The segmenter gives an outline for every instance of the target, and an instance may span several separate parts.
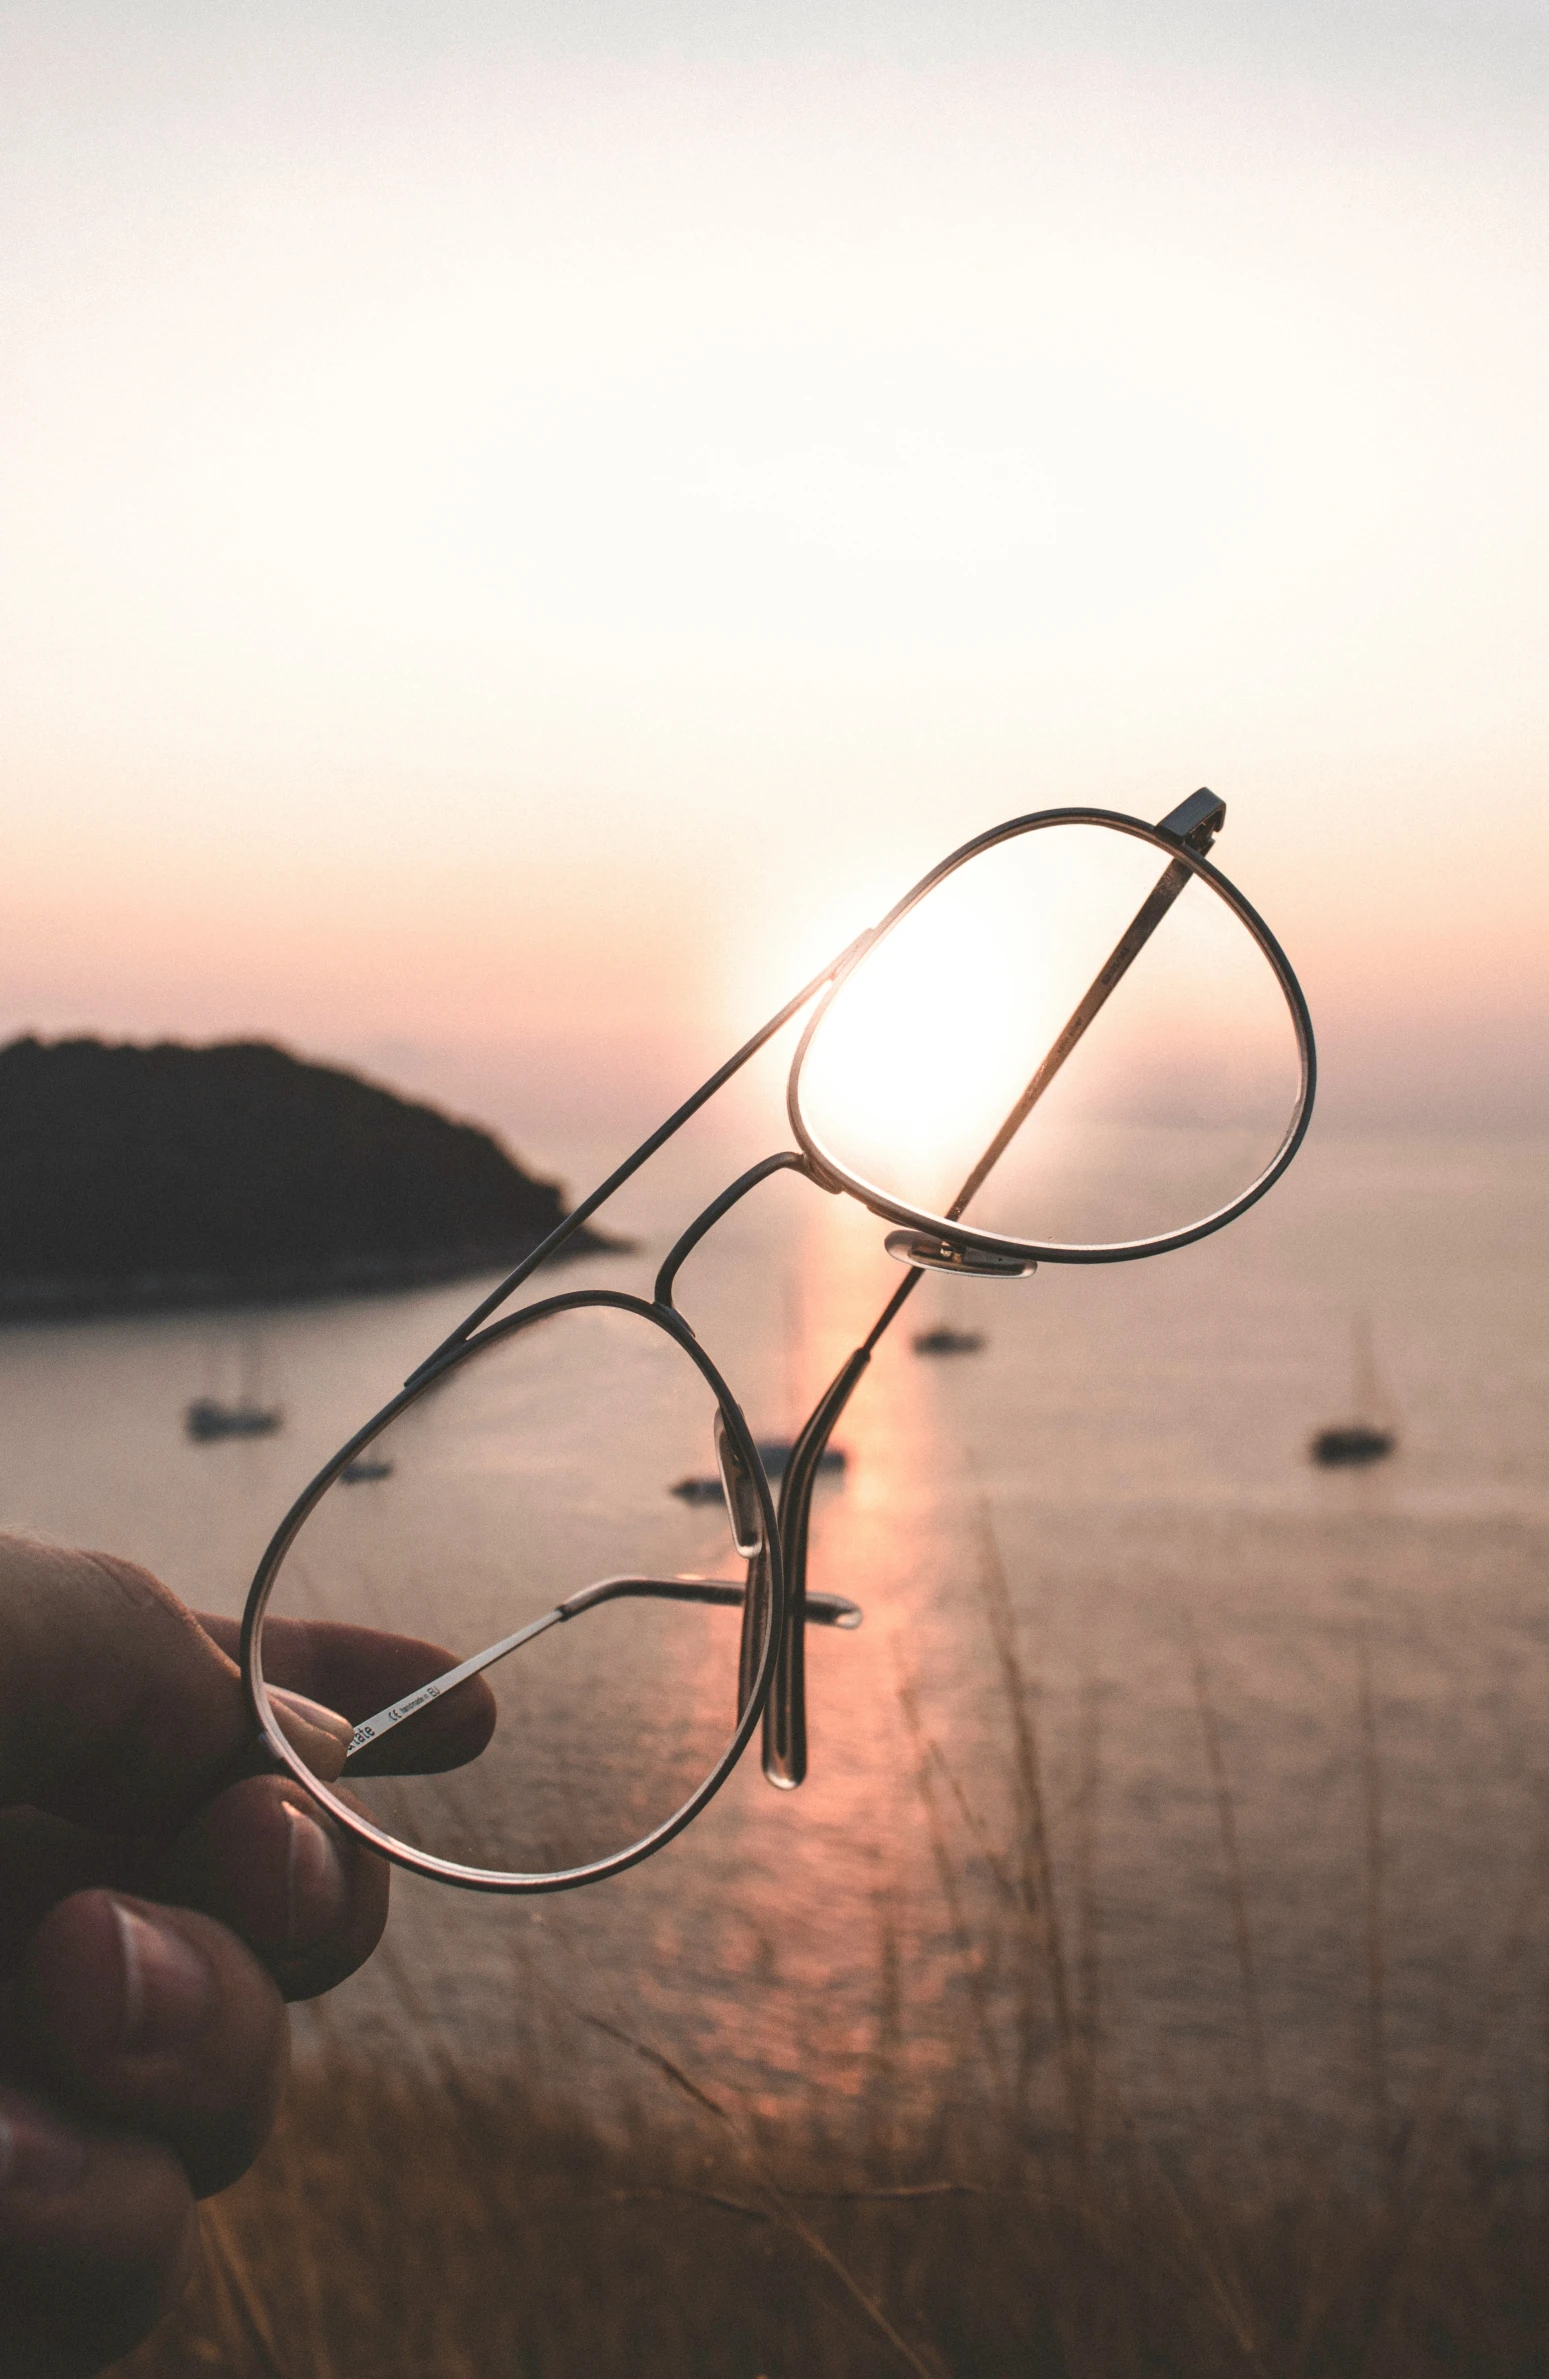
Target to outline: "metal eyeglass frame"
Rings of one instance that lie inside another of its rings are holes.
[[[1203,788],[1153,826],[1102,808],[1074,807],[1027,813],[962,844],[797,993],[490,1291],[302,1492],[266,1549],[244,1611],[241,1664],[251,1713],[271,1755],[349,1832],[397,1864],[440,1881],[489,1892],[530,1893],[568,1889],[618,1874],[659,1850],[699,1814],[735,1767],[762,1719],[764,1775],[778,1788],[794,1789],[806,1776],[805,1630],[809,1623],[856,1626],[861,1612],[844,1597],[808,1593],[806,1575],[811,1501],[824,1449],[873,1353],[927,1268],[1008,1278],[1029,1274],[1042,1262],[1109,1263],[1160,1254],[1213,1234],[1261,1198],[1290,1163],[1308,1129],[1316,1083],[1315,1045],[1307,1005],[1289,962],[1260,916],[1205,857],[1224,821],[1225,803]],[[591,1307],[632,1314],[666,1333],[697,1368],[717,1400],[716,1446],[734,1544],[747,1563],[746,1581],[628,1577],[601,1580],[357,1726],[350,1755],[538,1634],[623,1595],[743,1606],[737,1725],[719,1763],[671,1817],[624,1850],[577,1867],[530,1875],[467,1867],[413,1847],[384,1832],[315,1777],[278,1727],[260,1661],[262,1621],[282,1563],[302,1525],[343,1471],[420,1395],[487,1348],[559,1314]],[[916,1209],[854,1173],[818,1141],[801,1112],[797,1085],[806,1051],[830,1006],[862,959],[948,875],[997,844],[1062,824],[1102,826],[1155,846],[1170,862],[945,1214]],[[1186,1228],[1148,1240],[1084,1247],[1019,1241],[963,1223],[966,1206],[1172,903],[1195,875],[1209,884],[1248,931],[1271,966],[1291,1014],[1300,1058],[1300,1092],[1272,1159],[1239,1197]],[[728,1384],[672,1301],[680,1266],[718,1220],[763,1180],[788,1169],[833,1194],[847,1191],[888,1224],[887,1251],[907,1267],[903,1280],[815,1406],[786,1457],[777,1502],[747,1421]],[[615,1290],[575,1290],[491,1319],[657,1151],[810,1002],[815,1001],[788,1074],[787,1111],[799,1147],[769,1156],[740,1175],[687,1226],[660,1266],[650,1301]]]

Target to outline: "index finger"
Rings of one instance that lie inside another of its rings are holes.
[[[265,1683],[301,1693],[357,1722],[444,1673],[454,1656],[429,1641],[340,1622],[269,1618],[262,1629]],[[408,1738],[383,1743],[380,1755],[354,1761],[349,1773],[427,1774],[443,1772],[466,1764],[486,1748],[496,1725],[497,1705],[487,1683],[477,1676],[423,1712]],[[241,1623],[214,1615],[198,1614],[199,1624],[232,1659],[240,1658]]]

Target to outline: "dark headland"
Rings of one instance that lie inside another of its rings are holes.
[[[487,1133],[331,1066],[307,1063],[268,1043],[115,1045],[88,1038],[47,1043],[26,1037],[0,1049],[0,1318],[286,1301],[392,1289],[506,1268],[535,1246],[565,1213],[559,1187],[526,1174]],[[614,1244],[583,1230],[576,1253]]]

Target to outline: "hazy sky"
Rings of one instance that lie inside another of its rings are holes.
[[[0,748],[6,819],[0,1029],[277,1033],[316,1053],[399,1053],[405,1075],[469,1078],[529,1041],[572,1080],[614,1047],[655,1087],[753,1021],[947,848],[1001,816],[1069,799],[1159,815],[1202,780],[1232,804],[1220,858],[1283,934],[1323,1026],[1332,1113],[1549,1117],[1549,723],[1544,656],[1549,626],[1549,6],[1206,5],[622,5],[81,5],[0,6]]]

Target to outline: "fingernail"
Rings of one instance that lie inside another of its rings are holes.
[[[0,2192],[27,2191],[42,2195],[57,2194],[69,2189],[79,2180],[86,2164],[86,2145],[80,2135],[34,2105],[7,2096],[0,2104]]]
[[[204,1957],[183,1934],[116,1899],[112,1903],[118,1930],[123,1973],[120,2049],[139,2055],[182,2044],[204,2027],[213,2003],[213,1978]]]
[[[343,1915],[347,1900],[346,1879],[336,1846],[322,1826],[294,1803],[285,1803],[288,1838],[286,1897],[287,1913],[287,1939],[292,1946],[306,1946],[328,1933]]]
[[[305,1725],[329,1735],[347,1746],[354,1732],[352,1722],[341,1714],[292,1690],[269,1687],[269,1701],[282,1713],[293,1715]]]

